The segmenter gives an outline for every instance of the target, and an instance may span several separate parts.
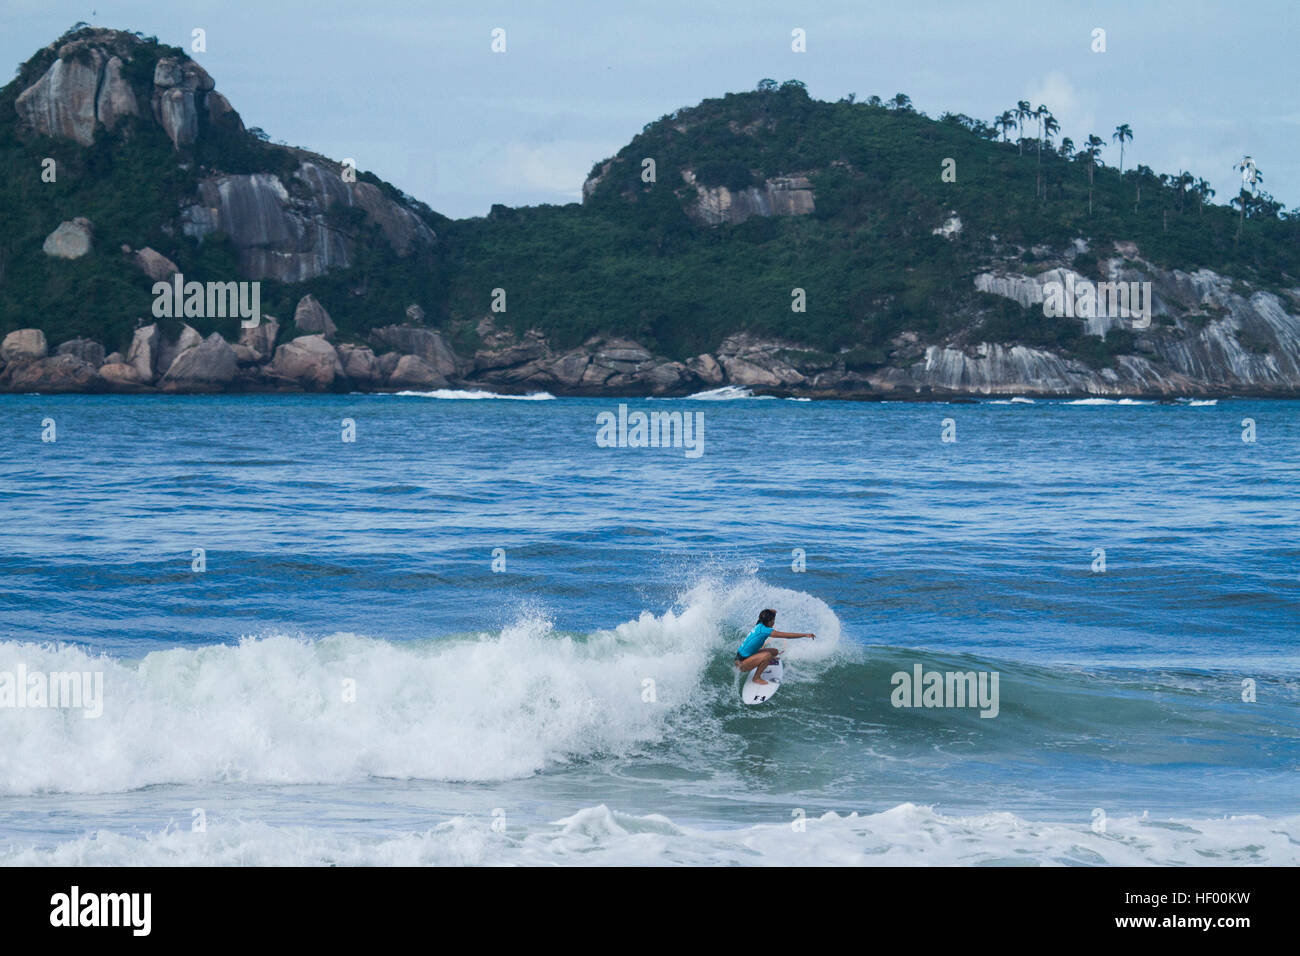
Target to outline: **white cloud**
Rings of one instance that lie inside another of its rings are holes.
[[[595,163],[614,154],[622,145],[605,141],[557,140],[544,143],[510,143],[497,153],[489,171],[492,177],[501,188],[516,191],[520,189],[534,189],[565,201],[578,201],[581,197],[581,186]]]
[[[1063,73],[1052,71],[1028,87],[1025,96],[1035,108],[1041,104],[1046,105],[1061,126],[1061,131],[1056,138],[1058,142],[1062,136],[1070,136],[1078,145],[1093,131],[1096,121],[1095,106],[1090,95],[1080,93]],[[1036,136],[1037,126],[1033,123],[1030,128]]]

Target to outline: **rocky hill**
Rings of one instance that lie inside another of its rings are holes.
[[[1071,155],[1067,144],[1000,142],[993,128],[964,116],[927,119],[904,102],[816,102],[795,81],[704,102],[655,121],[618,154],[595,164],[580,205],[493,209],[487,218],[449,221],[373,175],[248,130],[206,71],[182,51],[136,34],[79,27],[28,60],[0,99],[0,390],[146,391],[404,389],[456,385],[575,394],[682,394],[723,385],[820,396],[920,398],[979,395],[1300,395],[1300,219],[1248,194],[1244,211],[1214,204],[1146,168],[1119,170]],[[156,285],[179,275],[188,283],[259,282],[261,321],[248,329],[230,312],[155,317]],[[1145,315],[1082,314],[1049,307],[1061,290],[1120,283],[1147,292]]]

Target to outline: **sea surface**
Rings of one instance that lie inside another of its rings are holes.
[[[618,412],[619,399],[513,399],[461,392],[315,396],[0,396],[0,864],[1300,864],[1300,401],[872,403],[762,399],[733,388],[689,399],[621,401],[632,412],[684,412],[703,425],[701,450],[598,446],[598,415]],[[778,610],[777,629],[816,632],[816,640],[785,641],[787,681],[766,705],[742,706],[733,650],[765,606]],[[901,706],[897,685],[919,673],[997,675],[997,707]],[[21,674],[91,673],[103,682],[98,706],[18,706]]]

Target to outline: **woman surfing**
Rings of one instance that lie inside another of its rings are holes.
[[[765,609],[760,612],[757,623],[741,643],[736,654],[736,663],[742,673],[757,669],[752,679],[754,683],[762,685],[769,683],[761,678],[761,674],[768,664],[775,662],[780,654],[776,648],[763,647],[768,638],[786,639],[815,638],[815,633],[805,633],[781,632],[773,629],[776,617],[776,611],[772,609]]]

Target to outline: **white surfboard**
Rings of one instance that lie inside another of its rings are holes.
[[[782,664],[779,659],[762,670],[761,677],[767,684],[754,684],[754,671],[749,672],[742,688],[742,700],[745,705],[755,705],[763,703],[772,697],[779,687],[783,674]]]

